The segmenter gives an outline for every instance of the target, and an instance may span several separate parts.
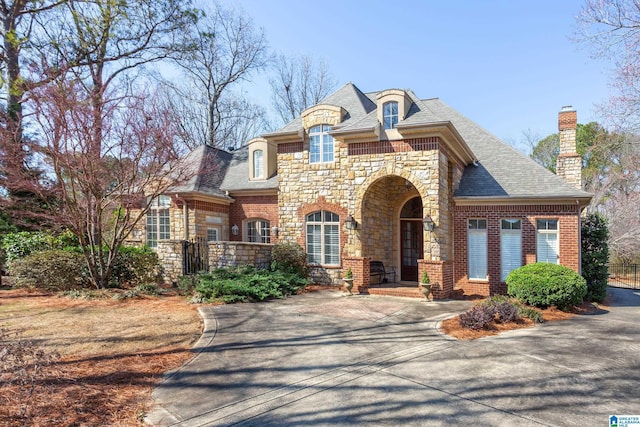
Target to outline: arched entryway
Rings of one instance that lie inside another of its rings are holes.
[[[423,208],[421,197],[417,196],[405,202],[400,212],[399,224],[400,232],[400,280],[405,281],[418,282],[418,260],[423,258],[424,250],[424,243],[422,226]]]

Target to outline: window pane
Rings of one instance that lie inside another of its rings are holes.
[[[322,247],[321,240],[322,238],[321,225],[307,225],[307,249],[308,259],[309,263],[318,264],[322,264]]]
[[[325,264],[339,265],[339,225],[325,225],[324,244],[325,260]]]
[[[339,215],[336,214],[332,212],[326,211],[324,213],[324,218],[325,222],[339,222]]]
[[[318,211],[308,215],[307,217],[307,221],[310,222],[321,222],[322,220],[322,212]]]
[[[521,227],[521,220],[502,220],[501,241],[501,280],[504,281],[510,272],[520,267],[522,262],[522,251],[521,249],[522,243],[520,227]]]
[[[257,150],[253,152],[253,177],[256,178],[262,178],[263,176],[263,151],[261,150]]]
[[[149,211],[147,215],[146,230],[147,242],[147,246],[152,247],[157,247],[157,220],[156,211]]]
[[[170,239],[170,217],[168,209],[163,209],[158,212],[159,222],[159,240],[166,240]]]
[[[557,232],[538,232],[536,241],[537,245],[537,262],[547,262],[557,264],[559,263],[558,248],[558,237]]]
[[[311,135],[310,138],[310,163],[316,163],[320,162],[320,135],[318,134],[316,135]]]
[[[217,241],[219,240],[218,235],[218,229],[210,228],[208,229],[207,230],[207,241]]]
[[[257,242],[258,237],[258,233],[256,221],[251,221],[247,223],[247,241],[250,242]]]
[[[323,136],[323,148],[322,146],[323,154],[323,162],[332,162],[334,159],[334,142],[333,137],[325,133]]]
[[[486,230],[480,229],[470,229],[468,232],[468,252],[469,274],[469,279],[487,279],[487,234]],[[483,220],[473,220],[476,221],[485,221]]]

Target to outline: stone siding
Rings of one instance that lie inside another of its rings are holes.
[[[183,256],[182,252],[183,242],[182,240],[164,240],[158,242],[158,247],[156,249],[161,267],[161,273],[165,283],[177,283],[178,278],[182,276],[183,268]]]
[[[260,269],[266,269],[270,267],[273,244],[250,243],[244,242],[209,242],[209,262],[210,268],[226,267],[244,265],[252,265]]]

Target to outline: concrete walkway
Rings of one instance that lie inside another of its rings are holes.
[[[317,292],[269,303],[227,305],[200,309],[205,321],[205,332],[195,348],[199,355],[171,375],[152,394],[158,406],[147,416],[148,423],[159,426],[208,426],[221,425],[268,426],[332,425],[421,426],[427,425],[522,426],[568,426],[607,425],[609,414],[640,414],[640,291],[611,289],[614,297],[611,311],[548,324],[473,341],[458,341],[437,333],[437,321],[466,310],[471,303],[458,301],[424,303],[414,299],[362,296],[345,297],[339,292]]]

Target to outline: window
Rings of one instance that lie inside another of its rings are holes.
[[[254,220],[247,222],[247,241],[257,243],[270,243],[270,225],[269,221],[263,220]]]
[[[388,102],[383,105],[383,121],[384,129],[394,129],[398,122],[398,102]]]
[[[558,223],[558,219],[539,219],[536,221],[537,229],[537,236],[536,240],[537,250],[537,262],[547,262],[557,264],[559,263],[559,246]]]
[[[339,243],[340,241],[340,219],[338,215],[328,211],[318,211],[306,216],[307,245],[308,261],[313,264],[340,265]]]
[[[263,154],[263,150],[254,150],[253,153],[253,178],[264,178],[264,171]]]
[[[171,204],[171,200],[169,196],[165,196],[161,195],[151,201],[150,208],[146,217],[147,218],[146,225],[147,246],[152,247],[157,247],[158,240],[166,240],[170,239],[170,213],[169,209]]]
[[[334,138],[328,133],[332,128],[328,125],[318,125],[309,129],[310,145],[310,163],[330,162],[334,162]]]
[[[208,228],[207,231],[207,240],[208,242],[213,241],[219,241],[219,229],[215,228]]]
[[[517,219],[503,219],[501,222],[501,280],[505,281],[509,273],[522,265],[522,251],[521,228],[521,220]]]
[[[483,219],[468,219],[468,257],[469,279],[478,279],[487,280],[487,220]]]

